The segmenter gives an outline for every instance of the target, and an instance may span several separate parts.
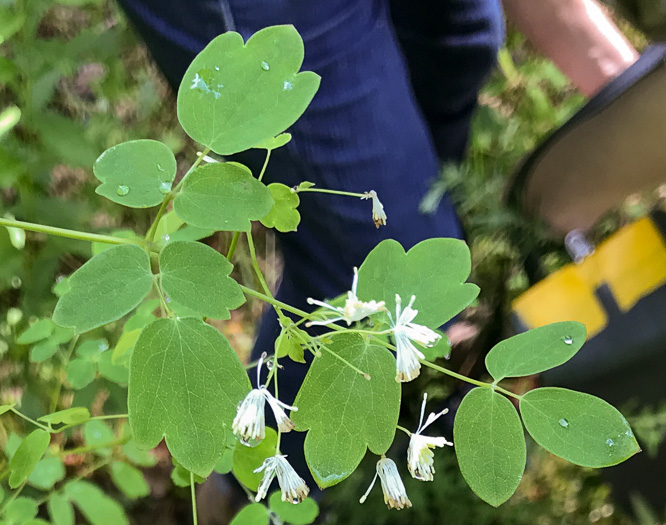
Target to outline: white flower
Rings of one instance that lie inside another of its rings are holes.
[[[358,278],[358,269],[354,266],[354,276],[351,291],[347,291],[347,297],[344,307],[335,307],[322,301],[310,298],[306,299],[309,304],[316,305],[334,311],[341,316],[320,321],[314,321],[307,323],[307,326],[318,325],[326,325],[343,320],[349,325],[364,318],[369,315],[385,310],[385,301],[378,302],[374,300],[367,302],[360,301],[357,296]]]
[[[257,473],[264,471],[263,477],[258,489],[255,501],[258,502],[264,498],[275,476],[277,476],[282,493],[282,501],[288,502],[294,504],[302,502],[309,495],[309,489],[302,478],[297,474],[284,455],[276,455],[265,459],[262,465],[253,472]]]
[[[361,198],[366,200],[368,199],[372,199],[372,215],[374,224],[378,228],[382,225],[386,225],[387,217],[386,213],[385,213],[383,204],[379,200],[377,194],[374,190],[370,190],[364,194]]]
[[[377,463],[375,476],[368,489],[364,495],[359,500],[361,504],[365,502],[369,493],[373,487],[379,475],[384,496],[384,500],[390,510],[393,508],[400,510],[407,507],[408,508],[412,506],[411,502],[408,498],[404,485],[401,479],[394,461],[383,456]]]
[[[425,347],[431,347],[442,337],[429,328],[412,322],[419,312],[412,308],[416,296],[412,296],[408,306],[401,310],[401,297],[396,293],[396,323],[390,316],[392,328],[396,343],[396,366],[397,370],[396,381],[401,382],[407,382],[416,378],[420,372],[420,366],[419,359],[425,359],[424,354],[417,349],[412,342],[413,341]]]
[[[427,394],[424,394],[419,423],[417,431],[411,435],[407,456],[408,460],[408,468],[411,475],[416,479],[423,481],[432,481],[435,472],[433,459],[434,454],[431,448],[438,447],[442,447],[446,445],[452,446],[454,444],[449,442],[443,437],[432,437],[420,435],[422,431],[437,419],[448,412],[448,408],[436,414],[430,413],[424,425],[423,423]]]
[[[255,446],[265,438],[265,402],[268,401],[277,423],[279,431],[284,433],[290,432],[295,426],[283,409],[298,411],[297,407],[290,406],[276,399],[264,386],[260,385],[260,374],[264,356],[262,355],[257,366],[257,382],[259,388],[251,390],[240,405],[232,425],[233,433],[243,445],[250,446]]]

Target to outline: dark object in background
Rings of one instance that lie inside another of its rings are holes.
[[[524,213],[541,218],[557,236],[567,234],[567,247],[575,262],[540,280],[512,304],[516,327],[521,330],[563,320],[580,320],[588,327],[588,341],[573,359],[543,375],[544,382],[550,385],[574,388],[599,396],[618,406],[633,400],[641,407],[666,401],[664,378],[666,374],[666,213],[656,210],[648,217],[622,228],[596,248],[586,244],[584,234],[604,213],[617,206],[631,193],[654,189],[666,180],[666,43],[648,49],[636,63],[607,86],[527,158],[517,173],[510,188],[509,201]],[[629,510],[632,494],[638,493],[661,514],[666,504],[666,444],[662,444],[656,458],[641,453],[620,465],[603,470],[603,475],[612,485],[616,500]]]
[[[666,40],[666,4],[661,0],[602,0],[614,8],[651,39],[655,41],[662,41]]]

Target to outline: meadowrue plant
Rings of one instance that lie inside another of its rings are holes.
[[[164,440],[174,462],[173,482],[191,488],[193,519],[197,523],[195,485],[215,472],[235,475],[253,501],[238,514],[233,524],[278,522],[311,523],[318,512],[301,472],[296,472],[279,447],[291,431],[306,432],[304,451],[310,473],[321,489],[340,483],[354,471],[368,451],[378,457],[377,472],[388,508],[403,509],[412,506],[400,476],[410,475],[425,482],[433,480],[437,453],[456,453],[462,474],[475,494],[492,505],[502,505],[516,490],[526,465],[526,433],[547,450],[580,466],[604,467],[624,461],[640,449],[627,422],[615,408],[593,396],[559,388],[538,388],[519,396],[501,385],[502,380],[536,374],[566,362],[580,349],[586,336],[583,325],[567,321],[532,330],[498,343],[486,356],[491,383],[468,378],[433,363],[449,350],[438,329],[476,299],[479,289],[466,281],[470,272],[470,254],[463,241],[431,238],[406,251],[394,240],[381,241],[353,274],[351,288],[342,299],[310,298],[315,312],[306,312],[274,299],[259,268],[251,231],[253,220],[284,233],[298,229],[298,203],[312,191],[372,200],[368,216],[379,228],[390,219],[372,188],[355,193],[319,188],[306,181],[294,188],[261,182],[272,151],[291,141],[287,130],[305,110],[320,86],[317,74],[299,71],[304,55],[302,39],[291,25],[262,29],[246,42],[234,31],[217,37],[196,57],[186,73],[178,93],[178,117],[185,130],[203,149],[179,183],[175,184],[176,161],[169,147],[154,140],[136,140],[116,145],[100,155],[94,166],[99,195],[128,208],[158,208],[147,232],[100,235],[1,218],[0,225],[93,242],[93,258],[56,286],[59,299],[51,319],[38,320],[19,336],[19,343],[33,345],[29,360],[46,364],[58,354],[66,364],[68,389],[81,390],[99,375],[127,389],[127,413],[92,416],[88,406],[63,406],[62,381],[57,382],[49,412],[32,419],[16,405],[3,405],[0,412],[22,418],[33,427],[24,437],[13,436],[5,450],[9,462],[0,477],[8,486],[0,511],[3,524],[40,524],[37,514],[43,506],[54,525],[74,524],[74,505],[91,525],[128,524],[123,507],[85,478],[95,470],[106,469],[121,492],[130,500],[148,495],[149,488],[138,467],[155,464],[148,451]],[[414,433],[398,424],[402,383],[415,380],[424,366],[475,385],[462,401],[455,418],[453,442],[423,433],[443,412],[430,414],[424,422],[426,395]],[[265,301],[274,309],[282,327],[273,354],[244,367],[225,337],[205,320],[225,319],[249,297]],[[279,400],[280,371],[304,360],[305,351],[312,354],[309,370],[292,407]],[[237,242],[247,242],[260,290],[244,287],[230,276]],[[69,454],[98,453],[102,459],[72,479],[66,479],[62,458]],[[260,174],[223,157],[254,148],[267,151]],[[198,241],[217,231],[235,232],[225,255]],[[399,429],[411,438],[406,457],[385,457]],[[113,346],[88,333],[113,322],[121,334]],[[56,435],[82,427],[86,446],[72,449]],[[266,403],[276,418],[277,429],[265,428]],[[266,382],[260,381],[263,366],[270,368]],[[119,420],[115,432],[104,420]],[[318,324],[318,336],[306,331]],[[277,478],[277,491],[268,494]],[[248,376],[256,374],[254,389]]]

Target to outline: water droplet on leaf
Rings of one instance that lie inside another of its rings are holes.
[[[215,71],[219,71],[220,70],[219,66],[215,66]]]
[[[613,446],[615,444],[614,440],[609,438],[609,439],[606,440],[606,444],[609,446]]]
[[[288,81],[284,81],[283,86],[283,90],[290,91],[288,90],[292,90],[293,86],[293,84],[292,83]]]
[[[171,303],[171,301],[170,297],[166,296],[165,298],[165,302],[167,303]]]
[[[570,336],[566,336],[563,338],[563,342],[568,345],[571,345],[573,342],[573,338]]]
[[[270,68],[269,64],[267,62],[263,61],[261,63],[261,67],[264,71],[268,71]]]
[[[130,189],[127,185],[119,185],[117,188],[117,194],[120,196],[125,196],[129,193]]]
[[[103,352],[107,350],[108,350],[109,346],[107,342],[105,341],[101,341],[98,346],[99,350]]]
[[[162,237],[163,242],[167,243],[170,239],[170,235],[168,234],[164,234]]]
[[[161,193],[164,194],[168,194],[171,189],[171,183],[167,182],[162,182],[159,188]]]
[[[564,428],[568,428],[569,424],[568,420],[564,418],[563,418],[559,420],[559,422],[560,426]]]
[[[13,276],[10,283],[12,288],[17,289],[21,287],[22,286],[22,282],[21,278],[17,276]]]

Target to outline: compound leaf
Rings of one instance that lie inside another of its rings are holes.
[[[187,469],[204,478],[211,472],[224,449],[226,439],[225,426],[230,426],[236,413],[236,408],[250,389],[249,379],[240,361],[224,336],[214,328],[195,318],[158,319],[143,329],[131,357],[128,401],[130,426],[135,440],[142,448],[154,448],[165,436],[167,445],[174,458]]]
[[[309,431],[306,437],[304,449],[307,462],[313,476],[318,485],[323,488],[337,484],[352,473],[366,453],[366,447],[379,456],[387,451],[393,440],[398,417],[401,394],[400,385],[395,380],[395,360],[392,354],[384,348],[367,342],[356,333],[336,336],[328,346],[329,350],[346,360],[370,376],[370,381],[330,353],[325,352],[313,361],[294,403],[298,410],[290,413],[298,431]]]
[[[249,149],[277,135],[293,124],[305,110],[319,87],[320,77],[312,72],[298,73],[304,57],[303,41],[294,26],[273,26],[257,32],[244,44],[242,36],[235,32],[227,32],[214,39],[194,60],[186,71],[178,92],[177,106],[179,122],[190,137],[221,155],[228,155]]]

